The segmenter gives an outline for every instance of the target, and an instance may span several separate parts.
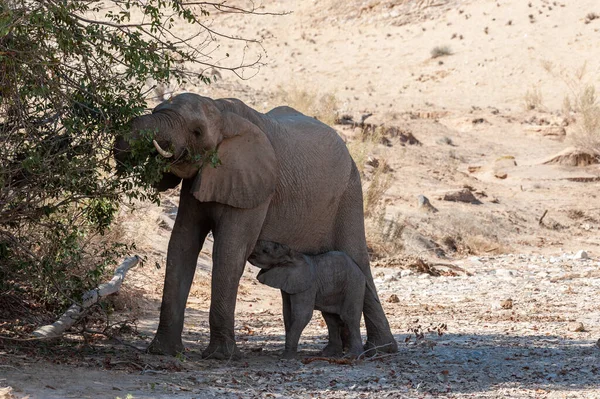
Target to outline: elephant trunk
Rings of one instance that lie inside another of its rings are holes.
[[[126,163],[131,154],[131,147],[130,143],[134,142],[140,139],[142,134],[147,132],[154,135],[153,143],[155,148],[163,157],[168,158],[172,157],[173,153],[164,149],[170,147],[171,143],[165,138],[166,134],[160,134],[169,130],[169,123],[164,116],[157,114],[150,114],[137,117],[130,121],[128,125],[129,134],[116,137],[113,149],[113,154],[118,166]]]
[[[128,125],[129,134],[126,136],[118,136],[115,140],[113,148],[113,152],[118,172],[126,170],[128,165],[135,162],[132,157],[132,149],[130,144],[140,139],[142,132],[146,131],[157,132],[153,141],[155,149],[163,156],[168,158],[174,155],[163,148],[170,148],[171,142],[160,132],[169,132],[169,128],[172,128],[173,123],[169,123],[167,116],[155,113],[134,118]],[[165,172],[161,180],[154,185],[160,192],[172,188],[178,185],[182,179],[173,174]]]

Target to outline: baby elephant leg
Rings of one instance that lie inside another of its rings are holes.
[[[304,293],[299,294],[289,295],[291,307],[289,328],[286,332],[286,336],[285,349],[282,357],[286,359],[291,359],[296,357],[298,344],[301,335],[305,327],[310,321],[312,317],[314,306],[314,299],[311,303],[302,297]]]
[[[357,356],[363,353],[363,347],[360,329],[360,323],[363,307],[365,285],[363,285],[360,290],[358,286],[356,290],[351,290],[348,292],[361,293],[346,298],[342,307],[341,315],[341,319],[347,327],[348,335],[348,354],[355,356]]]
[[[323,317],[327,325],[329,337],[329,341],[325,348],[322,351],[323,356],[331,357],[335,357],[339,356],[343,354],[343,347],[342,334],[344,327],[341,318],[337,315],[332,313],[322,312]]]

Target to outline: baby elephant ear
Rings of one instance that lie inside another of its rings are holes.
[[[274,288],[277,288],[289,294],[295,294],[303,292],[311,288],[314,282],[314,277],[309,264],[305,262],[296,262],[295,264],[287,263],[268,269],[264,269],[260,271],[257,277],[260,282]]]
[[[223,117],[223,127],[222,134],[224,138],[217,148],[217,154],[220,162],[216,165],[204,164],[194,183],[192,190],[193,195],[201,202],[217,202],[239,208],[254,208],[268,199],[274,192],[277,184],[278,164],[274,150],[269,140],[263,131],[246,119],[232,112],[224,112]]]

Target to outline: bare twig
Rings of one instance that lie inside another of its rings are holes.
[[[377,349],[384,348],[392,345],[392,343],[388,343],[383,345],[371,347],[372,348],[367,349],[357,356],[356,360],[360,360],[362,358],[367,358],[366,355],[368,353],[372,351],[376,351],[374,352],[377,353]]]
[[[543,224],[543,220],[546,215],[547,215],[548,211],[549,210],[545,210],[543,214],[538,221],[538,224],[541,225]]]
[[[86,333],[103,335],[108,338],[116,341],[120,344],[127,347],[134,349],[140,352],[144,353],[146,351],[145,347],[144,349],[139,348],[132,344],[127,343],[113,335],[104,331],[99,331],[86,329],[81,333]]]

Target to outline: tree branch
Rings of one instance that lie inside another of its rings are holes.
[[[76,323],[82,312],[105,297],[118,291],[129,269],[130,269],[139,263],[140,259],[136,254],[136,256],[125,259],[121,265],[115,270],[114,277],[107,283],[102,284],[96,288],[87,292],[83,296],[82,305],[73,304],[55,323],[38,328],[33,333],[34,337],[50,338],[59,336]]]

